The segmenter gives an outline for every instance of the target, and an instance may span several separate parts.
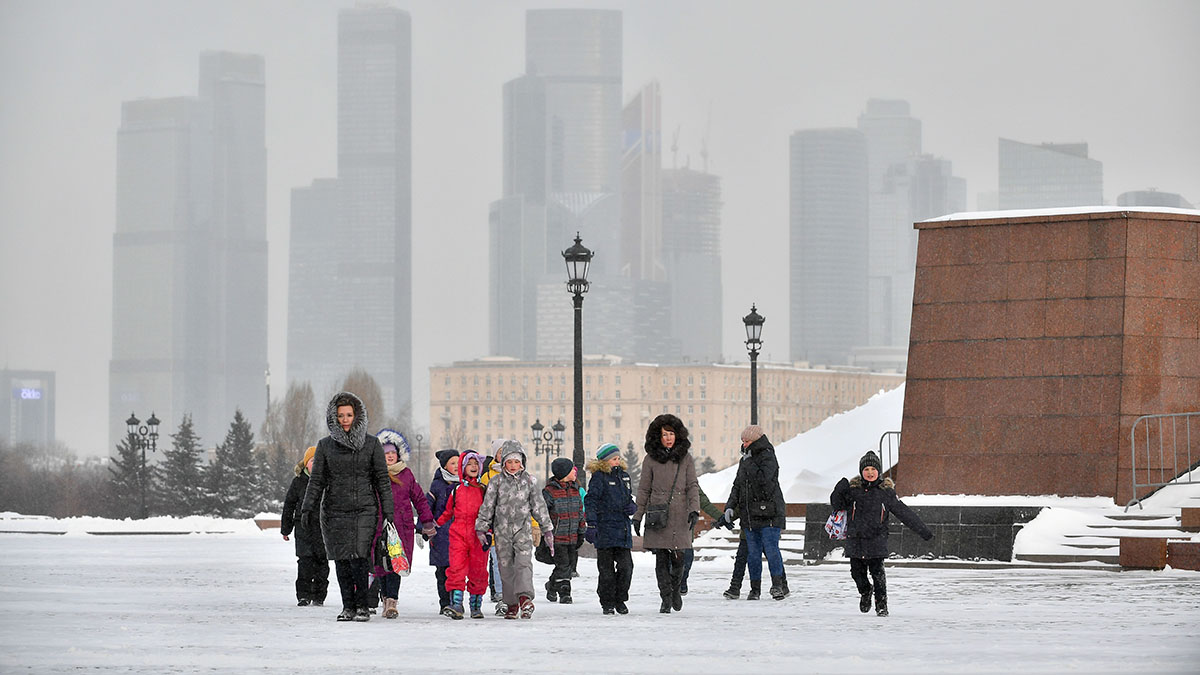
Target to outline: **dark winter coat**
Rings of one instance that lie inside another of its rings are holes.
[[[635,507],[631,482],[624,460],[616,467],[611,467],[608,460],[593,459],[586,467],[591,476],[584,500],[588,526],[596,528],[595,548],[620,548],[631,549],[633,544],[630,516]]]
[[[430,490],[427,496],[432,514],[436,521],[440,517],[447,506],[449,497],[457,483],[448,482],[442,475],[442,469],[437,469],[430,484]],[[449,528],[439,528],[437,533],[431,540],[429,555],[429,561],[431,566],[446,567],[450,566],[449,547]]]
[[[423,526],[434,522],[426,497],[411,470],[406,467],[393,477],[390,477],[391,498],[394,504],[395,526],[410,564],[413,559],[415,531],[414,517]],[[381,518],[377,524],[375,540],[383,537],[383,522]],[[374,573],[381,575],[389,571],[378,567]]]
[[[301,512],[310,513],[319,506],[321,524],[328,560],[344,560],[358,558],[372,559],[372,546],[380,508],[385,518],[394,520],[394,507],[383,449],[377,438],[366,433],[367,421],[365,406],[354,394],[342,393],[334,397],[327,409],[327,425],[331,434],[317,443],[311,477]],[[337,400],[348,396],[355,410],[355,419],[349,431],[343,431],[336,419]]]
[[[326,554],[323,540],[319,527],[311,529],[305,526],[300,509],[309,481],[309,476],[306,471],[301,471],[292,481],[285,496],[281,519],[281,533],[286,536],[295,532],[294,537],[296,557],[312,557],[324,559]]]
[[[648,504],[666,504],[670,498],[666,528],[656,530],[642,527],[643,548],[682,550],[692,548],[692,531],[688,521],[689,514],[700,510],[698,480],[687,431],[680,420],[673,415],[663,414],[654,419],[648,427],[645,448],[647,453],[642,465],[638,489],[637,509],[632,517],[636,520],[642,519]],[[663,447],[661,441],[661,429],[668,424],[676,431],[676,440],[671,450]]]
[[[786,505],[779,481],[779,467],[774,448],[765,434],[753,442],[744,451],[745,456],[740,462],[726,506],[742,516],[742,528],[757,529],[765,527],[776,527],[782,529],[786,527]]]
[[[858,475],[851,479],[841,479],[832,492],[830,502],[834,511],[845,510],[847,514],[847,537],[845,541],[846,556],[853,558],[883,558],[888,556],[888,522],[890,514],[894,514],[907,526],[928,541],[933,535],[929,529],[914,512],[896,496],[892,479],[888,478],[868,483]]]
[[[583,499],[577,482],[564,482],[552,477],[543,488],[542,492],[552,523],[549,527],[542,527],[543,534],[548,530],[552,531],[555,544],[575,545],[587,527],[584,515]]]

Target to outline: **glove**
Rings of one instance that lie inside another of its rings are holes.
[[[594,545],[596,542],[598,533],[597,528],[593,526],[589,526],[586,530],[584,535],[584,539],[589,543]]]
[[[732,524],[727,521],[725,516],[723,513],[714,523],[714,529],[717,528],[726,527],[732,531]]]
[[[426,522],[423,526],[422,530],[422,534],[423,538],[427,539],[435,535],[437,530],[433,522]]]
[[[699,513],[694,511],[688,514],[688,520],[689,528],[694,529],[697,524],[699,520]]]
[[[637,505],[632,501],[631,500],[627,506],[626,505],[625,512],[627,516],[631,516],[635,513],[637,509]]]
[[[933,532],[931,531],[927,531],[927,532],[921,535],[923,540],[926,541],[930,541],[934,536]]]
[[[641,519],[633,519],[632,524],[633,522],[633,528],[636,535],[640,537],[641,535]]]
[[[724,513],[725,522],[732,528],[732,524],[735,518],[735,514],[733,510],[729,508],[727,508]]]
[[[477,531],[476,534],[479,542],[484,551],[486,551],[490,548],[491,542],[488,533],[480,531]]]

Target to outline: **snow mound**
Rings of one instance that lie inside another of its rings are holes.
[[[101,534],[147,535],[156,534],[255,534],[261,531],[252,519],[226,519],[203,516],[174,517],[162,516],[139,519],[118,520],[95,517],[75,517],[58,519],[46,516],[26,515],[10,512],[0,512],[0,533],[29,533],[76,535]]]
[[[787,503],[825,502],[837,481],[857,474],[858,461],[867,450],[878,451],[880,438],[885,432],[899,430],[902,418],[905,386],[877,393],[861,406],[828,418],[816,427],[775,446],[780,468],[780,483]],[[736,464],[721,471],[701,476],[699,480],[701,487],[711,500],[722,503],[728,496],[737,470]],[[894,452],[891,457],[881,456],[885,471],[899,459]]]

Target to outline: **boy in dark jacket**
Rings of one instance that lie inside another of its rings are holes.
[[[296,476],[291,483],[285,497],[281,521],[281,531],[284,541],[288,540],[291,533],[295,531],[295,552],[297,557],[298,571],[296,582],[297,606],[322,606],[327,595],[329,568],[320,527],[308,528],[300,517],[300,506],[308,486],[312,463],[316,447],[309,447],[295,469]]]
[[[735,515],[740,516],[747,543],[747,559],[751,590],[746,599],[757,600],[761,593],[762,555],[766,556],[772,580],[770,595],[774,600],[782,600],[790,594],[785,575],[779,544],[781,534],[786,525],[786,507],[778,477],[779,469],[773,446],[759,425],[749,425],[742,432],[743,453],[729,497],[726,502],[726,522],[732,521]]]
[[[597,593],[604,614],[628,614],[626,603],[633,573],[631,524],[630,517],[636,509],[630,479],[625,461],[621,457],[620,449],[612,443],[601,446],[595,459],[588,463],[587,469],[592,475],[584,500],[588,522],[584,538],[596,547],[596,557],[599,576]]]
[[[434,454],[441,466],[435,471],[427,498],[432,514],[435,519],[441,516],[447,505],[451,493],[460,480],[459,476],[460,456],[458,451],[453,449],[444,449]],[[450,594],[446,589],[446,581],[450,563],[449,544],[449,528],[438,529],[431,542],[429,554],[429,564],[435,567],[435,579],[439,597],[439,611],[442,615],[450,616]]]
[[[916,514],[896,496],[892,479],[881,479],[881,464],[876,453],[869,451],[859,461],[860,474],[851,480],[841,479],[831,495],[831,505],[834,511],[845,510],[847,517],[845,552],[851,560],[851,575],[860,594],[860,611],[866,614],[871,608],[871,598],[873,589],[877,616],[888,616],[886,582],[883,561],[888,555],[888,519],[893,513],[906,525],[927,541],[933,537],[932,533]],[[868,578],[868,570],[874,583],[874,590]]]
[[[551,519],[543,530],[542,536],[552,536],[554,543],[554,568],[545,586],[548,600],[552,602],[556,600],[561,604],[571,604],[571,582],[573,570],[578,558],[578,548],[583,543],[586,527],[579,487],[576,481],[577,471],[570,459],[557,457],[551,464],[552,477],[541,491]]]

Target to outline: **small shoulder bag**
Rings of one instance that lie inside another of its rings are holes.
[[[659,530],[665,528],[667,524],[670,503],[673,497],[674,491],[682,463],[678,463],[677,469],[667,500],[666,504],[649,504],[646,509],[645,516],[645,527],[649,530]]]

